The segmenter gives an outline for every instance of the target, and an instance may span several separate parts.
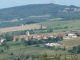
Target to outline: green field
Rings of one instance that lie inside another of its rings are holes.
[[[58,50],[59,51],[51,50],[46,48],[40,47],[36,47],[36,45],[27,46],[23,46],[25,45],[21,42],[15,41],[17,42],[7,42],[7,44],[11,47],[8,49],[4,50],[4,52],[0,52],[0,60],[14,60],[14,56],[10,55],[12,52],[17,56],[19,55],[19,52],[21,52],[21,53],[24,52],[24,55],[34,55],[46,53],[50,55],[61,54],[65,54],[63,55],[67,54],[71,54],[67,52],[67,50],[66,51]],[[80,20],[71,21],[73,20],[69,21],[63,21],[59,20],[61,21],[57,20],[50,20],[50,21],[39,23],[41,25],[45,26],[49,28],[52,28],[53,30],[52,34],[55,33],[64,33],[72,31],[70,30],[76,31],[80,31],[80,23],[79,25],[80,21]],[[60,41],[60,43],[64,44],[68,50],[69,49],[71,49],[71,47],[75,46],[80,45],[80,38],[75,38],[77,39],[71,39]],[[54,28],[58,27],[59,24],[59,27],[62,27],[62,29],[56,29]],[[41,34],[50,34],[48,33],[38,33]],[[68,26],[68,28],[64,29],[65,26]],[[5,49],[2,47],[0,47],[0,49]],[[67,32],[62,32],[62,31],[66,31]],[[35,31],[38,32],[38,30]],[[80,56],[80,54],[77,55]],[[32,59],[27,59],[30,60]],[[20,50],[21,48],[21,51]]]
[[[66,21],[68,20],[63,21],[59,20],[51,20],[53,21],[49,21],[40,23],[38,24],[45,26],[49,28],[52,28],[53,29],[53,33],[60,33],[61,32],[62,34],[63,31],[67,32],[74,31],[80,31],[80,20],[76,20],[72,21],[74,20],[70,20]],[[61,27],[62,28],[54,29],[58,27]],[[68,26],[68,28],[64,28],[67,26]],[[60,26],[58,26],[58,25],[59,25]]]
[[[61,41],[60,42],[60,43],[65,44],[66,48],[71,48],[71,47],[80,45],[80,37],[76,38],[68,39]]]
[[[20,42],[7,42],[7,43],[10,47],[10,49],[5,50],[5,51],[0,53],[0,60],[14,60],[14,57],[11,55],[10,55],[12,51],[17,57],[19,53],[19,52],[24,52],[25,55],[34,55],[46,53],[49,55],[62,54],[66,55],[64,54],[71,54],[67,52],[67,49],[66,51],[58,50],[59,51],[51,50],[46,48],[40,47],[36,47],[36,45],[26,46],[25,46]],[[65,44],[66,48],[70,48],[77,45],[80,45],[80,38],[78,38],[74,39],[64,40],[59,43],[61,43]],[[2,49],[1,46],[0,49]],[[22,44],[22,45],[21,46],[21,44]],[[20,50],[21,48],[21,51]],[[80,54],[79,55],[80,57]]]
[[[37,47],[34,45],[28,46],[24,46],[22,43],[22,47],[20,42],[19,42],[8,42],[8,44],[10,47],[10,49],[6,50],[5,51],[0,53],[0,60],[14,60],[14,57],[10,55],[12,51],[17,57],[19,53],[19,52],[24,52],[25,55],[36,55],[46,53],[50,55],[59,54],[68,54],[67,51],[63,51],[59,50],[59,51],[52,50],[45,48],[41,47]],[[21,47],[21,51],[20,50]],[[1,48],[0,47],[0,49],[1,49]]]
[[[39,23],[41,24],[48,27],[52,27],[53,28],[59,26],[57,25],[63,26],[61,27],[68,26],[69,28],[72,27],[80,27],[80,23],[79,25],[80,21],[80,20],[73,20],[75,21],[71,20],[64,20],[66,21],[58,20],[52,20],[54,21],[50,21]]]

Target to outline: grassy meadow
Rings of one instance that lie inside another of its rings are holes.
[[[80,45],[80,37],[76,38],[68,39],[61,41],[60,42],[60,43],[65,44],[66,48],[71,48],[71,47]]]
[[[8,49],[4,50],[4,52],[0,52],[0,60],[14,60],[14,56],[10,54],[13,53],[14,53],[14,55],[18,56],[20,52],[22,53],[23,51],[25,55],[36,55],[46,53],[50,55],[61,54],[65,54],[63,55],[67,54],[69,56],[68,54],[71,54],[66,51],[68,50],[64,51],[60,50],[56,51],[57,50],[51,50],[46,48],[40,47],[36,47],[36,45],[24,46],[25,45],[21,42],[15,41],[17,42],[10,41],[12,42],[7,42],[7,44],[11,47]],[[45,26],[49,28],[52,28],[53,30],[52,34],[55,33],[65,33],[73,31],[80,31],[80,23],[79,25],[80,21],[80,20],[76,20],[72,21],[71,19],[71,21],[67,21],[55,20],[50,20],[50,21],[39,23],[41,25]],[[67,49],[71,49],[71,47],[78,45],[80,45],[80,38],[78,37],[79,38],[64,40],[59,42],[63,44],[64,44]],[[62,29],[54,29],[57,27],[62,27]],[[4,47],[0,47],[0,49],[4,49]],[[43,34],[50,34],[48,33],[40,33]],[[66,26],[68,26],[68,28],[63,28]],[[77,55],[80,57],[80,54]],[[28,59],[28,60],[32,60],[30,59],[32,58]],[[63,32],[64,31],[66,32]]]
[[[46,48],[40,47],[36,47],[36,45],[27,46],[23,46],[25,45],[21,42],[17,42],[19,41],[15,42],[11,41],[12,42],[7,42],[7,44],[11,47],[8,49],[4,50],[4,52],[0,52],[0,60],[14,60],[14,56],[13,56],[9,54],[14,53],[17,57],[19,54],[19,52],[24,53],[24,55],[36,55],[46,53],[49,55],[61,54],[65,54],[63,55],[67,54],[67,56],[70,56],[68,54],[71,54],[66,51],[68,50],[64,51],[60,50],[55,51],[57,50],[51,50]],[[70,48],[77,45],[80,45],[80,38],[75,38],[77,39],[72,39],[60,41],[60,43],[62,43],[67,47],[65,48]],[[2,47],[0,47],[0,49],[5,49]],[[80,56],[80,54],[77,55]],[[30,60],[32,59],[27,59]]]
[[[65,21],[61,20],[53,20],[55,19],[45,22],[39,23],[42,24],[44,26],[50,27],[53,28],[58,26],[59,25],[62,27],[68,26],[69,28],[72,27],[80,27],[80,23],[79,25],[80,21],[80,20],[73,20],[75,21],[71,20],[63,20]]]
[[[53,29],[53,33],[60,33],[67,32],[76,31],[80,31],[80,20],[73,20],[75,21],[71,20],[64,20],[66,21],[58,20],[53,20],[49,21],[40,23],[38,23],[49,28],[52,28]],[[69,28],[64,28],[67,26]],[[59,28],[60,27],[62,28]],[[56,29],[57,28],[59,29]]]
[[[36,55],[46,53],[50,55],[59,54],[67,54],[67,51],[63,51],[59,50],[60,51],[51,50],[46,48],[40,47],[36,47],[36,45],[26,46],[25,47],[22,43],[21,45],[21,42],[9,42],[7,43],[10,47],[10,48],[6,50],[3,51],[5,52],[1,52],[0,55],[0,60],[14,60],[14,56],[10,55],[12,52],[17,56],[19,55],[19,52],[24,53],[26,55]],[[3,46],[2,48],[0,48],[1,50],[3,48],[4,50]],[[20,50],[21,48],[21,52]]]

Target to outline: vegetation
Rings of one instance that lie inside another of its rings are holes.
[[[13,40],[13,36],[16,35],[23,35],[25,34],[27,30],[21,31],[19,31],[4,33],[0,34],[0,37],[2,37],[6,38],[6,42],[5,40],[0,46],[0,60],[80,60],[80,32],[79,34],[80,30],[79,28],[80,26],[80,20],[78,20],[80,17],[80,11],[76,11],[75,8],[78,9],[80,9],[80,7],[72,6],[74,5],[69,6],[59,5],[51,3],[52,4],[37,4],[21,6],[9,8],[4,9],[0,9],[0,18],[1,24],[0,22],[0,27],[5,27],[14,26],[22,24],[31,24],[36,23],[41,25],[40,29],[34,29],[28,30],[30,33],[31,34],[40,34],[47,33],[45,34],[52,33],[62,33],[71,32],[75,32],[78,37],[78,38],[67,40],[63,40],[63,37],[58,36],[55,38],[50,38],[50,37],[47,39],[46,40],[42,39],[38,41],[38,40],[31,39],[28,41],[26,41],[23,37],[20,42],[18,38],[17,38],[15,42],[13,41],[11,40]],[[66,45],[62,47],[48,46],[47,48],[43,47],[43,44],[48,43],[53,43],[55,42],[60,43]],[[46,29],[42,29],[42,26],[46,26],[47,27]],[[44,22],[45,21],[47,22]],[[42,23],[39,23],[40,22]]]
[[[54,19],[56,20],[53,19],[50,21],[39,23],[37,23],[43,26],[44,26],[48,27],[45,29],[39,28],[41,29],[36,29],[32,30],[34,29],[21,31],[10,32],[1,34],[1,36],[5,37],[3,36],[8,35],[12,36],[17,35],[23,35],[27,32],[25,31],[29,31],[31,35],[32,34],[43,34],[54,33],[52,34],[57,33],[62,33],[75,32],[79,37],[80,32],[79,34],[80,30],[80,27],[79,29],[80,25],[79,24],[80,20],[76,20],[72,21],[74,20],[66,21],[58,20]]]
[[[72,55],[70,56],[72,57],[67,57],[65,54],[63,58],[61,55],[57,55],[57,54],[53,56],[50,57],[50,56],[45,53],[42,55],[37,57],[38,60],[79,60],[78,56],[74,54]]]
[[[55,49],[54,50],[54,46],[53,49],[51,49],[43,48],[42,45],[42,41],[39,41],[41,44],[37,43],[39,44],[31,45],[26,45],[26,46],[24,45],[28,42],[24,41],[20,41],[22,42],[17,41],[13,42],[14,41],[8,41],[3,43],[1,47],[0,45],[0,60],[13,60],[17,59],[21,56],[20,60],[21,59],[22,60],[24,58],[25,59],[32,60],[32,59],[36,60],[40,59],[41,60],[42,58],[40,58],[44,56],[43,52],[44,53],[46,53],[48,57],[52,58],[53,60],[54,56],[56,60],[58,57],[59,57],[63,59],[64,59],[66,56],[67,60],[69,59],[73,59],[74,58],[75,59],[78,55],[78,60],[80,59],[80,57],[79,59],[80,54],[76,55],[73,55],[66,50],[68,49],[64,49],[68,47],[69,49],[70,45],[71,47],[73,42],[74,45],[73,46],[77,45],[78,44],[79,46],[80,42],[79,44],[80,39],[80,38],[78,39],[64,40],[63,40],[59,42],[67,45],[64,47],[63,46],[64,50],[57,49],[59,50]],[[5,49],[5,46],[9,46],[9,48],[7,49]],[[48,41],[52,38],[48,38],[50,39],[46,41]],[[73,51],[76,52],[76,50]],[[47,58],[46,57],[44,58],[43,59]],[[24,40],[23,38],[22,40]]]
[[[53,29],[53,33],[62,33],[75,32],[78,36],[80,31],[79,27],[80,25],[79,24],[80,20],[73,20],[75,21],[71,20],[67,21],[68,20],[62,21],[64,20],[58,20],[54,19],[56,20],[53,19],[50,21],[39,23],[40,24],[47,27],[49,30],[49,28]]]
[[[3,9],[0,9],[0,15],[1,13],[0,18],[1,24],[0,22],[0,27],[7,27],[14,26],[22,24],[24,24],[29,23],[27,24],[32,23],[41,22],[56,18],[62,18],[64,21],[65,19],[68,20],[73,19],[71,20],[79,19],[80,17],[79,18],[80,14],[79,16],[80,12],[80,11],[76,11],[75,8],[78,9],[80,9],[80,7],[74,6],[75,7],[71,6],[67,6],[54,4],[31,4],[33,5],[28,5],[15,7]]]
[[[79,54],[80,52],[80,46],[75,46],[72,48],[73,49],[68,51],[71,53]]]

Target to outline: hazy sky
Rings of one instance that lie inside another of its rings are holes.
[[[63,5],[73,5],[80,6],[80,0],[0,0],[0,10],[2,8],[6,8],[11,7],[24,5],[31,4],[38,4],[49,3],[53,3]]]

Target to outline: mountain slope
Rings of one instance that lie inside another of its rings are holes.
[[[71,13],[71,10],[74,11],[75,8],[79,8],[75,6],[68,6],[53,4],[35,4],[33,5],[28,5],[15,7],[3,9],[0,10],[0,19],[8,20],[16,18],[20,19],[21,18],[26,18],[30,16],[44,15],[50,15],[56,17],[61,17],[61,16],[58,15],[63,13],[63,14],[62,17],[64,17],[63,15],[65,14],[71,14],[70,11]],[[73,15],[73,13],[72,11],[72,13]],[[67,12],[68,12],[69,13],[67,13]],[[77,12],[77,14],[78,14],[78,13]]]
[[[23,23],[24,24],[27,22],[33,22],[31,21],[37,22],[41,22],[46,21],[50,19],[58,18],[71,19],[76,19],[74,18],[78,19],[80,16],[80,7],[72,6],[74,5],[68,6],[63,5],[51,4],[34,4],[30,5],[20,6],[10,8],[0,9],[0,27],[6,27],[19,25]]]

